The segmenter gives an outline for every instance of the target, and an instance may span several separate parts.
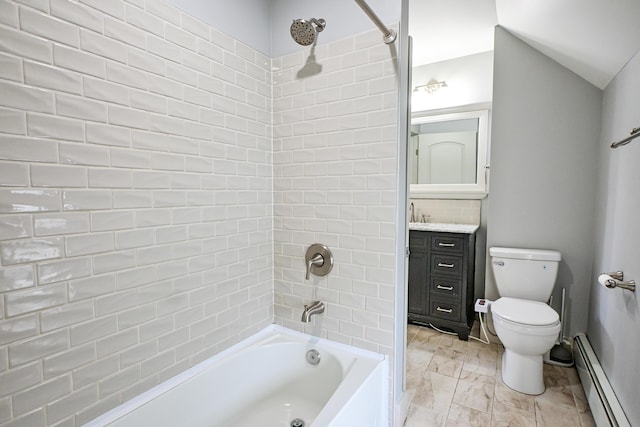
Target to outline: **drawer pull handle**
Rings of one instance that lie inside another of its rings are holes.
[[[439,306],[435,309],[438,311],[448,313],[452,313],[453,309],[444,309]]]
[[[440,267],[449,268],[453,268],[456,266],[453,264],[448,264],[442,263],[438,263],[437,266]]]
[[[455,247],[455,243],[444,243],[440,242],[439,241],[438,246],[443,247]]]
[[[454,289],[453,286],[448,286],[436,285],[437,289],[445,290],[450,291],[452,291]]]

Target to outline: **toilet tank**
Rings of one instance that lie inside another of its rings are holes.
[[[554,288],[561,256],[560,252],[549,250],[494,247],[489,249],[492,269],[495,279],[498,292],[501,297],[511,297],[544,302],[548,301]]]

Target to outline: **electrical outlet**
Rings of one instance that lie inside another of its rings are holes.
[[[492,301],[484,299],[478,299],[475,304],[475,312],[482,313],[487,313],[492,302]]]

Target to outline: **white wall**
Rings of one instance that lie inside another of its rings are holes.
[[[270,0],[272,7],[271,15],[272,19],[271,24],[272,28],[271,39],[272,43],[271,54],[273,58],[297,51],[307,51],[311,48],[298,45],[290,36],[290,27],[293,20],[298,19],[322,18],[326,20],[326,29],[318,35],[317,44],[321,46],[351,36],[373,30],[378,31],[378,41],[382,44],[382,35],[374,24],[353,0],[319,0],[315,1],[285,0]],[[369,5],[386,26],[396,25],[400,21],[401,11],[401,2],[384,0],[366,0]]]
[[[289,0],[241,0],[236,2],[223,0],[168,0],[168,1],[216,28],[264,54],[273,58],[297,51],[309,49],[309,47],[300,46],[291,38],[290,27],[293,20],[300,19],[326,19],[326,29],[318,35],[317,44],[319,46],[376,28],[373,23],[353,0],[331,0],[311,1]],[[400,21],[400,2],[381,0],[367,0],[368,4],[386,25],[394,25]]]
[[[279,73],[273,84],[272,60],[257,49],[158,0],[97,0],[20,2],[8,0],[0,4],[0,270],[0,425],[79,425],[236,342],[274,320],[274,276],[278,281],[278,321],[299,329],[302,303],[317,295],[328,303],[327,313],[310,324],[306,331],[390,354],[394,350],[397,196],[397,46],[383,45],[380,33],[365,16],[366,32],[357,36],[353,26],[331,24],[343,31],[340,40],[319,45],[315,53],[323,72],[313,77],[296,73],[308,59],[309,47],[275,59]],[[303,249],[317,239],[335,248],[336,266],[328,279],[298,286],[304,279]],[[399,16],[400,2],[379,11],[382,17]],[[277,250],[278,271],[274,274],[274,245]],[[274,205],[278,216],[274,238]]]
[[[0,374],[0,425],[40,427],[47,425],[78,426],[273,322],[272,148],[271,143],[271,60],[253,49],[162,2],[84,1],[53,0],[41,2],[2,1],[0,35]]]
[[[496,30],[491,158],[491,187],[488,201],[487,247],[498,246],[553,249],[562,252],[562,259],[556,283],[554,308],[558,310],[562,287],[567,288],[567,335],[586,329],[590,285],[592,281],[593,237],[597,167],[597,149],[599,142],[602,92],[598,89],[510,34],[499,26]],[[498,295],[488,266],[486,293],[488,298],[495,299]]]
[[[420,66],[412,68],[412,89],[417,86],[427,84],[430,80],[445,81],[448,86],[430,94],[423,92],[412,92],[411,107],[412,113],[429,110],[433,110],[464,106],[474,104],[491,103],[493,88],[493,51],[491,51]]]
[[[274,168],[275,312],[276,322],[288,327],[387,354],[392,354],[393,342],[395,275],[397,144],[397,60],[393,49],[381,42],[378,31],[369,32],[318,47],[316,57],[318,74],[306,76],[307,52],[298,52],[274,59],[274,82]],[[304,251],[313,243],[325,243],[334,253],[335,266],[329,276],[305,278]],[[318,299],[327,305],[326,313],[306,325],[300,322],[303,305]]]
[[[273,0],[241,0],[237,1],[219,0],[166,0],[184,11],[243,43],[263,54],[271,57],[271,11]]]
[[[626,280],[640,281],[640,247],[638,243],[640,236],[640,224],[637,213],[640,208],[640,140],[636,139],[626,146],[613,150],[608,147],[610,143],[624,138],[632,128],[640,127],[640,52],[636,54],[606,88],[604,94],[602,132],[598,147],[599,170],[597,192],[595,255],[594,268],[588,282],[591,289],[591,298],[589,312],[588,336],[626,414],[632,425],[640,425],[640,409],[637,395],[640,373],[637,369],[637,358],[640,351],[640,319],[639,292],[633,293],[619,289],[609,290],[598,285],[595,279],[601,272],[623,270]]]

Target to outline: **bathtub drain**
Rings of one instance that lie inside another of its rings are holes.
[[[320,358],[321,360],[320,354],[317,350],[313,349],[312,349],[308,351],[307,350],[306,357],[307,362],[313,365],[316,365],[320,363]]]
[[[292,421],[291,420],[290,426],[293,427],[303,427],[305,426],[305,422],[301,419],[297,418]]]

